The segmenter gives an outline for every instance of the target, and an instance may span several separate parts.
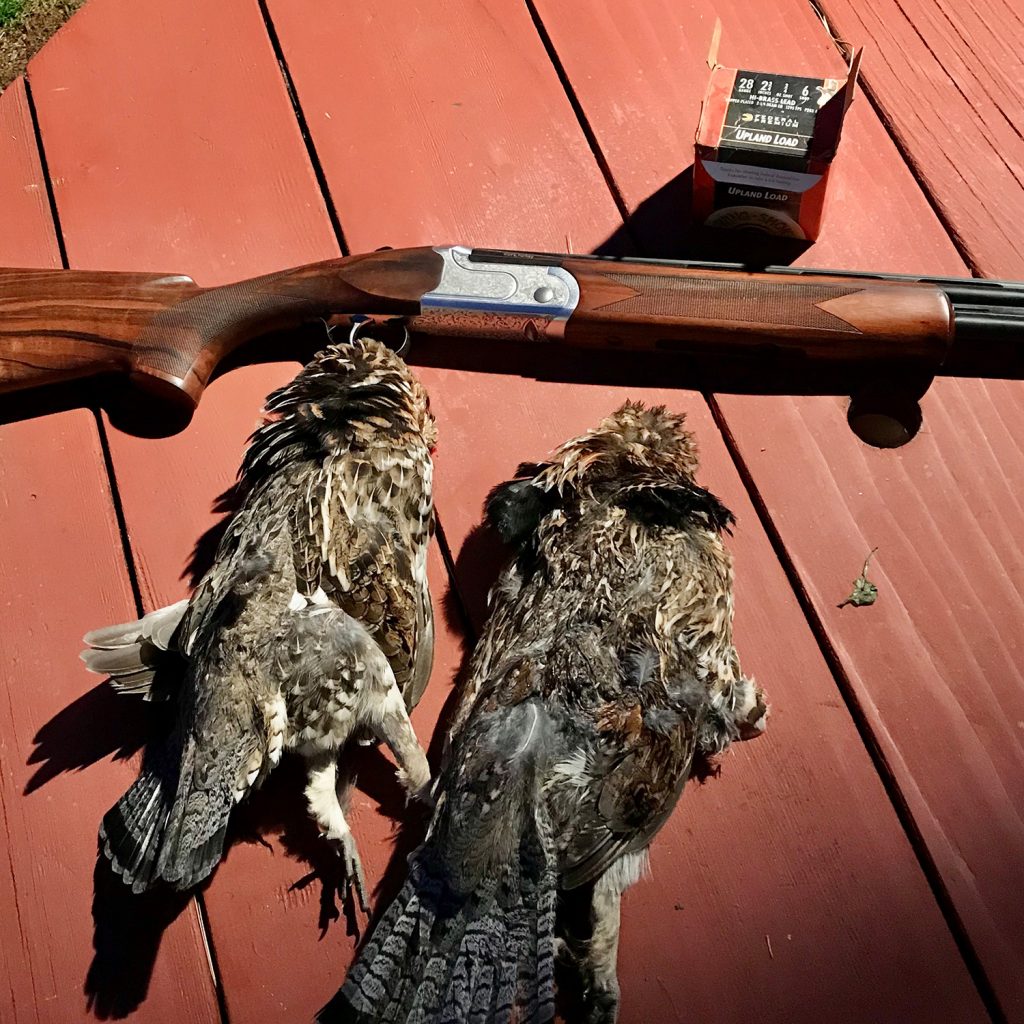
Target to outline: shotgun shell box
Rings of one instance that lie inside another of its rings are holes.
[[[696,140],[693,189],[695,223],[720,229],[750,228],[811,241],[816,240],[821,226],[830,167],[838,148],[843,120],[853,95],[860,58],[860,51],[851,53],[847,78],[814,78],[722,67],[711,58],[712,74],[703,104]]]

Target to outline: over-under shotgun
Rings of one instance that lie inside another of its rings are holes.
[[[193,407],[222,359],[251,338],[319,319],[335,323],[356,315],[402,319],[412,333],[629,350],[663,350],[694,355],[732,356],[769,369],[781,362],[890,365],[902,371],[965,376],[1018,377],[1024,364],[1020,336],[1024,321],[1024,285],[999,281],[835,272],[778,267],[750,273],[738,265],[481,250],[454,246],[381,251],[313,264],[219,287],[201,288],[185,276],[134,273],[0,269],[0,392],[111,372],[126,374]]]

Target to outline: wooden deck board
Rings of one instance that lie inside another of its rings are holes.
[[[909,161],[973,266],[985,276],[1024,279],[1024,246],[1019,229],[1024,217],[1024,18],[1020,5],[1010,0],[974,0],[968,4],[948,0],[823,0],[821,5],[837,34],[865,44],[864,81]]]
[[[417,4],[386,0],[329,11],[308,0],[269,0],[268,4],[350,248],[355,252],[410,244],[551,247],[563,252],[568,237],[576,251],[587,251],[616,229],[621,220],[603,186],[604,182],[523,4],[486,2],[475,5],[456,0]]]
[[[1018,658],[1024,564],[1019,546],[1020,506],[1010,481],[1020,478],[1019,438],[1023,424],[1022,384],[939,381],[923,402],[925,426],[912,444],[898,451],[880,452],[860,444],[845,427],[844,402],[834,398],[717,397],[729,429],[829,640],[1005,1012],[1015,1018],[1024,1013],[1024,990],[1019,969],[1024,951],[1024,903],[1006,877],[1024,861],[1021,773],[1024,692]],[[573,6],[563,0],[538,0],[541,14],[619,188],[634,208],[658,189],[656,167],[668,181],[691,156],[692,124],[707,78],[701,29],[722,15],[722,63],[799,72],[842,71],[839,54],[821,47],[822,26],[803,3],[779,3],[755,24],[742,10],[700,3],[683,19],[658,2],[645,5],[646,16],[626,22],[612,17],[613,5],[595,4],[594,23],[604,34],[600,42],[579,40]],[[823,237],[799,261],[810,266],[966,275],[944,229],[864,98],[855,101],[844,133]],[[874,570],[882,595],[872,608],[837,610],[868,551],[877,545]],[[613,116],[615,102],[635,111],[646,101],[646,120],[674,129],[650,135],[646,169],[637,161],[634,117],[626,129]],[[916,85],[912,106],[922,115],[941,121],[942,98]],[[665,227],[639,219],[642,246],[665,246]],[[873,48],[868,48],[863,69],[870,75]],[[865,41],[851,30],[841,34],[857,43]],[[610,63],[603,54],[629,54]]]
[[[92,879],[99,817],[134,775],[134,764],[116,760],[134,751],[145,722],[138,703],[122,701],[91,676],[77,658],[82,634],[100,617],[116,622],[132,616],[134,609],[94,413],[81,409],[0,425],[0,579],[4,580],[0,632],[4,655],[0,681],[3,729],[0,735],[0,862],[0,901],[7,924],[0,939],[0,1019],[11,1024],[84,1020],[88,1001],[103,1015],[129,1010],[145,996],[135,1020],[216,1020],[216,1003],[195,913],[184,915],[167,930],[157,968],[141,992],[121,978],[124,962],[111,962],[109,944],[100,939],[95,957]],[[59,268],[60,260],[23,85],[17,81],[0,98],[0,265]],[[118,951],[126,962],[146,961],[153,953],[145,927],[132,933],[140,948]],[[96,906],[100,933],[115,920],[117,900]]]
[[[690,410],[707,454],[706,483],[736,503],[743,522],[735,543],[739,560],[739,640],[746,664],[769,687],[778,713],[775,735],[727,760],[723,778],[688,797],[655,848],[655,877],[627,897],[623,950],[624,1020],[681,1019],[747,1020],[931,1020],[939,1011],[975,1021],[986,1017],[877,778],[701,399],[681,393],[570,385],[423,367],[441,429],[435,482],[447,539],[458,559],[459,587],[477,621],[496,551],[474,534],[484,493],[518,464],[594,423],[627,396],[663,400]],[[448,3],[431,11],[430,32],[394,33],[398,9],[383,3],[360,15],[316,8],[317,33],[306,32],[313,5],[271,2],[270,8],[349,244],[355,252],[381,244],[427,244],[447,240],[490,241],[495,205],[508,212],[504,246],[557,247],[568,233],[578,249],[595,244],[610,216],[611,199],[602,182],[578,172],[584,141],[553,89],[553,72],[537,77],[542,47],[526,17],[497,4]],[[533,199],[538,173],[570,146],[562,195],[538,217]],[[510,44],[491,68],[486,101],[480,81],[460,71],[497,26]],[[445,154],[470,139],[492,139],[496,124],[499,142],[492,151],[478,144],[472,161],[446,166]],[[417,203],[404,222],[381,184],[398,177]],[[786,954],[791,973],[777,971],[764,936],[792,945]],[[387,95],[387,137],[403,140],[400,149],[370,131]],[[325,59],[344,42],[358,57],[341,68]],[[589,36],[576,16],[573,32],[604,57],[612,52]],[[548,120],[547,147],[533,141],[538,109]],[[511,137],[525,140],[514,146],[524,164],[512,168],[502,158]],[[639,147],[658,120],[648,118],[633,143]],[[756,861],[733,857],[736,847],[759,851]],[[707,948],[736,950],[736,957],[707,956]],[[415,79],[394,70],[421,67]],[[728,882],[719,873],[722,862],[730,862]],[[757,891],[756,901],[732,895]],[[434,58],[422,64],[424,46]],[[697,945],[684,936],[703,934]]]
[[[1024,470],[1020,442],[1023,421],[1016,385],[938,382],[924,404],[927,427],[914,443],[891,460],[874,450],[844,451],[833,442],[835,409],[806,402],[781,410],[762,399],[722,400],[730,418],[748,437],[739,443],[838,657],[1008,1019],[1019,1019],[1024,1008],[1021,971],[1024,902],[1013,882],[1024,856],[1021,722],[1024,718],[1019,632],[1024,610],[1024,558],[1015,539],[1024,525],[1014,482]],[[872,576],[880,588],[880,599],[871,609],[837,609],[868,550],[877,546]],[[786,451],[789,464],[767,458],[766,452]],[[808,488],[822,497],[809,504]],[[798,476],[792,464],[807,467]]]
[[[0,143],[3,147],[3,158],[0,162],[0,194],[3,204],[3,229],[0,233],[0,243],[4,260],[12,264],[58,269],[61,265],[61,257],[55,237],[46,188],[38,153],[24,83],[19,80],[0,95]]]
[[[459,561],[459,588],[475,620],[499,551],[473,532],[484,492],[514,467],[606,414],[627,393],[687,409],[706,451],[704,480],[737,508],[738,638],[745,664],[768,688],[776,709],[769,738],[737,750],[719,780],[690,794],[654,848],[654,876],[627,897],[623,953],[625,1019],[816,1021],[987,1019],[886,797],[705,405],[695,394],[547,384],[518,377],[422,368],[442,424],[436,476],[443,526]],[[1003,538],[1019,535],[1019,385],[942,384],[926,399],[926,431],[902,453],[867,451],[847,433],[838,400],[719,397],[728,428],[783,541],[1009,1016],[1019,1015],[1020,906],[1013,897],[1020,849],[1020,678],[1013,661],[1020,614],[1021,558]],[[93,0],[32,66],[32,78],[71,265],[189,272],[205,285],[336,254],[337,246],[254,0],[228,0],[218,5]],[[325,9],[309,0],[268,1],[350,248],[441,242],[579,250],[622,236],[615,206],[525,8],[489,0],[413,6],[387,1]],[[725,19],[724,61],[786,60],[785,71],[837,66],[830,41],[805,5],[779,0],[754,21],[737,9],[644,0],[625,27],[613,4],[590,3],[586,22],[567,0],[537,3],[619,189],[634,210],[633,236],[649,254],[671,253],[684,218],[673,180],[689,161],[713,13]],[[204,895],[231,1021],[303,1019],[336,987],[354,945],[337,924],[319,941],[316,887],[291,889],[305,871],[298,778],[283,773],[243,824],[272,842],[238,844]],[[217,517],[208,510],[231,479],[262,396],[296,367],[282,363],[236,371],[212,386],[190,430],[175,438],[145,441],[112,431],[112,456],[145,598],[150,606],[182,596],[192,546]],[[824,237],[804,263],[957,273],[963,266],[868,104],[852,110]],[[210,996],[193,964],[197,925],[184,914],[168,930],[141,1017],[210,1015]],[[380,878],[400,808],[389,772],[371,759],[354,812],[370,876]],[[433,683],[414,721],[424,737],[436,717],[459,658],[458,632],[442,631]],[[834,611],[867,548],[876,544],[881,600],[873,609]],[[94,433],[74,459],[104,480],[90,414],[59,416],[63,435]],[[5,197],[0,163],[0,210],[13,209],[19,239],[46,205],[38,191]],[[104,620],[109,596],[55,645],[50,674],[62,673],[83,629]],[[112,565],[82,570],[92,588],[123,577],[116,531],[102,545]],[[124,765],[112,791],[83,813],[82,843],[131,772]],[[35,422],[10,426],[24,451],[41,440]],[[195,974],[193,993],[165,989],[170,977]],[[437,604],[443,600],[443,570],[435,550],[431,566]],[[51,480],[48,500],[55,516],[68,482]],[[80,799],[78,774],[48,784],[67,783],[68,799]],[[46,715],[74,697],[49,691]],[[58,522],[19,519],[18,530]],[[75,1013],[73,984],[62,997]]]
[[[171,4],[92,0],[32,65],[31,74],[68,251],[73,265],[124,269],[161,267],[191,274],[206,285],[337,255],[337,245],[256,2]],[[241,822],[244,840],[234,847],[203,894],[228,1011],[232,1022],[308,1020],[331,994],[355,943],[341,920],[321,940],[319,884],[293,889],[310,871],[306,860],[317,848],[314,832],[308,829],[300,773],[281,770]],[[215,499],[230,485],[266,393],[295,374],[296,363],[245,367],[212,383],[189,429],[167,439],[140,439],[111,428],[112,458],[145,601],[149,608],[183,597],[189,587],[188,565],[197,541],[216,524]],[[406,813],[386,762],[369,758],[361,780],[366,793],[354,797],[354,823],[369,881],[375,885],[388,862],[395,817]],[[436,714],[460,651],[439,615],[438,674],[424,713]],[[435,553],[430,566],[438,599],[445,591],[443,570]]]

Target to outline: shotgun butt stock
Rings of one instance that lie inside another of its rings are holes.
[[[214,288],[200,288],[189,278],[175,275],[41,270],[0,270],[0,393],[110,373],[130,374],[134,382],[188,409],[195,408],[220,361],[244,343],[263,334],[345,314],[370,313],[385,316],[414,316],[420,309],[420,297],[435,288],[441,276],[442,259],[432,248],[385,251],[326,261]]]
[[[132,373],[136,342],[153,317],[201,292],[191,279],[181,275],[21,269],[0,269],[0,392],[7,392],[110,373]]]

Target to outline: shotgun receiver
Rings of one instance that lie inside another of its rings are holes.
[[[219,287],[201,288],[185,276],[111,272],[0,269],[0,392],[111,372],[130,375],[136,382],[193,408],[221,360],[251,338],[311,321],[349,322],[352,317],[400,318],[411,333],[628,350],[662,350],[700,357],[711,352],[769,368],[781,361],[883,366],[905,374],[1016,377],[1024,367],[1020,334],[1024,324],[1024,285],[1006,282],[821,271],[781,267],[749,272],[739,265],[482,250],[454,246],[379,251],[309,265]]]

